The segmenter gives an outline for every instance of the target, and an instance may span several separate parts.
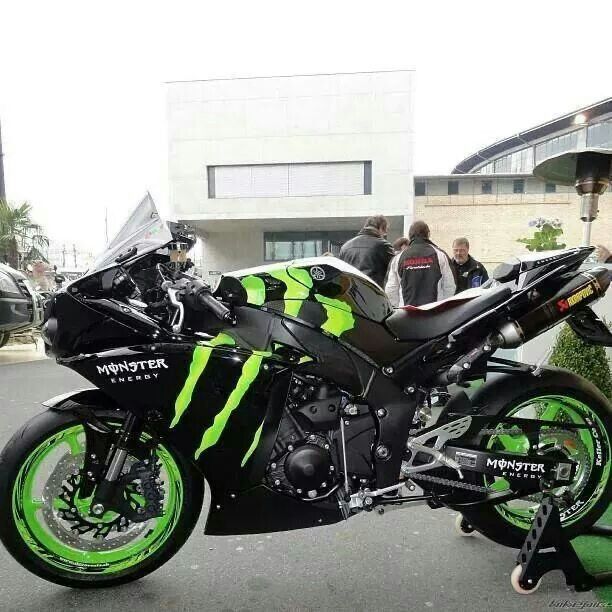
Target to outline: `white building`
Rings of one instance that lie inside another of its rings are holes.
[[[178,82],[168,83],[169,171],[169,197],[173,216],[194,226],[203,240],[200,266],[204,276],[276,260],[286,260],[338,251],[341,244],[356,233],[367,216],[381,213],[391,218],[391,239],[402,234],[413,218],[414,75],[412,71],[379,72]]]

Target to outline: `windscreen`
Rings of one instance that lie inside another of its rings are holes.
[[[106,250],[97,257],[88,271],[88,274],[115,265],[115,260],[122,254],[135,247],[139,256],[156,250],[163,247],[174,239],[166,223],[159,215],[152,197],[148,193],[133,211],[115,236],[108,245]]]

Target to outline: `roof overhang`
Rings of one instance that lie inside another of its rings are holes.
[[[552,134],[565,131],[573,127],[580,128],[575,123],[576,116],[584,115],[589,122],[599,117],[612,113],[612,97],[577,110],[543,124],[539,125],[497,142],[476,152],[463,160],[452,170],[452,174],[463,174],[470,173],[478,165],[497,157],[504,152],[510,151],[524,145],[530,145]]]

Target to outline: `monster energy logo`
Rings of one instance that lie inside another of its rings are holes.
[[[120,373],[135,373],[139,371],[162,369],[168,369],[168,365],[165,363],[165,359],[159,359],[136,361],[126,361],[114,363],[108,363],[102,366],[97,365],[96,367],[99,374],[112,375],[116,375]]]
[[[503,475],[516,478],[537,478],[540,473],[545,474],[545,464],[539,463],[524,462],[524,461],[493,458],[487,458],[486,468],[490,468],[499,469]]]

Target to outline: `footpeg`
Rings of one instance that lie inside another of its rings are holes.
[[[455,470],[462,481],[464,478],[460,464],[440,451],[412,440],[407,443],[407,448],[415,454],[420,452],[431,456],[434,458],[434,462],[427,464],[428,468],[436,466],[434,464],[444,465]],[[408,466],[404,467],[404,463],[407,464],[407,462],[403,462],[402,467],[402,473],[408,476],[412,472],[417,471]]]

